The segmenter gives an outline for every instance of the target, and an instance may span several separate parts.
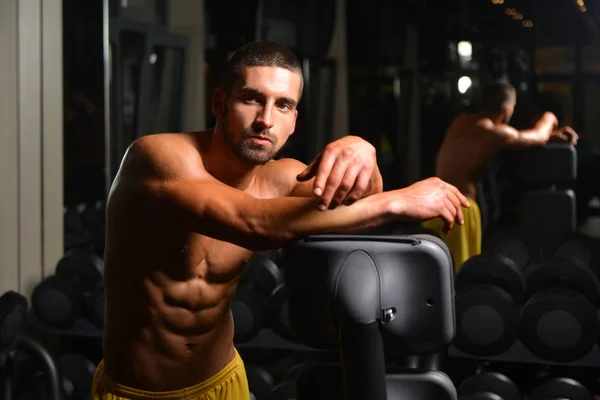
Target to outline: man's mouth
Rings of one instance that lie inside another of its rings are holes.
[[[262,143],[271,143],[271,141],[268,137],[264,136],[250,136],[250,138],[257,142]]]

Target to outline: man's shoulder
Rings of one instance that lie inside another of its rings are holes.
[[[122,162],[122,169],[140,175],[164,179],[184,173],[193,166],[195,168],[201,165],[201,157],[193,135],[188,133],[162,133],[144,136],[135,140],[128,148]]]
[[[307,165],[298,160],[290,158],[282,158],[271,161],[263,166],[261,173],[262,179],[268,183],[269,185],[277,188],[279,192],[285,194],[290,192],[292,189],[298,182],[296,176],[306,168]]]

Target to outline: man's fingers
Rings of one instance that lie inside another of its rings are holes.
[[[334,197],[343,179],[346,172],[347,167],[347,163],[344,163],[337,161],[333,167],[324,178],[326,179],[322,187],[323,188],[321,196],[320,207],[327,209]],[[321,171],[318,172],[317,179],[321,178]]]
[[[345,204],[349,205],[361,198],[368,188],[371,180],[372,170],[366,169],[360,169],[360,171],[352,189],[348,194],[344,200]]]
[[[456,200],[456,198],[448,198],[446,199],[445,199],[444,203],[446,207],[451,214],[454,222],[461,224],[463,223],[462,213],[462,209],[460,205]]]
[[[354,191],[357,184],[357,179],[361,173],[361,165],[354,163],[349,166],[346,170],[344,175],[334,195],[331,203],[329,208],[334,208],[338,206],[347,200],[349,192]]]
[[[462,194],[455,186],[449,185],[451,192],[456,196],[460,203],[462,207],[469,208],[470,208],[470,203],[467,197]]]
[[[297,180],[301,182],[306,181],[313,178],[314,177],[317,171],[321,157],[321,154],[319,154],[301,173],[297,175]]]
[[[325,193],[325,188],[330,176],[336,161],[336,157],[330,153],[323,153],[320,159],[315,177],[314,186],[313,190],[315,195],[322,197]]]
[[[452,228],[454,224],[454,215],[444,206],[443,205],[441,212],[441,216],[445,223],[444,224],[444,233],[448,233]]]

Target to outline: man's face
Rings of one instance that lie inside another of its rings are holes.
[[[285,143],[290,135],[294,132],[301,84],[301,76],[297,73],[281,67],[247,67],[241,80],[232,89],[231,95],[225,98],[223,93],[221,99],[223,103],[222,114],[216,116],[221,119],[224,138],[232,152],[242,160],[251,165],[263,165],[273,158]],[[218,114],[218,105],[213,104],[213,109]],[[214,101],[219,101],[218,93]]]

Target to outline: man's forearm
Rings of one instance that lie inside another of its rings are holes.
[[[547,143],[550,137],[550,131],[546,129],[530,129],[528,130],[519,131],[518,145],[525,147],[543,145]]]
[[[319,211],[316,206],[319,199],[314,199],[298,197],[290,197],[262,200],[258,199],[254,202],[247,203],[240,216],[250,228],[247,246],[256,250],[281,247],[294,240],[311,234],[360,232],[391,221],[395,218],[391,211],[392,197],[389,192],[378,194],[361,199],[350,206],[341,205],[331,210]]]
[[[520,141],[526,146],[543,145],[547,143],[556,124],[556,118],[553,114],[549,113],[545,113],[537,122],[532,129],[524,130],[519,132]]]

